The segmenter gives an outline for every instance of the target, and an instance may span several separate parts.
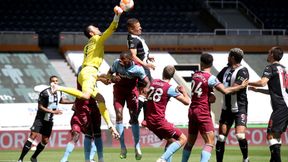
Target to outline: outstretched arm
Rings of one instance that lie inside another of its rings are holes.
[[[248,90],[255,91],[253,92],[258,92],[264,94],[268,94],[269,96],[269,90],[267,89],[263,89],[250,86],[249,88],[248,86]]]
[[[112,22],[109,27],[105,30],[102,36],[100,37],[99,42],[103,44],[113,33],[114,32],[115,32],[118,26],[118,24],[120,17],[123,12],[123,11],[119,6],[115,6],[114,10],[115,14],[115,15]]]
[[[262,77],[261,79],[255,82],[249,82],[248,85],[256,87],[262,87],[266,86],[269,80],[270,79],[266,77]]]
[[[217,89],[217,90],[224,94],[228,94],[233,93],[239,91],[239,90],[247,87],[248,83],[248,79],[245,79],[242,83],[241,85],[238,85],[230,87],[225,88],[225,86],[221,83],[220,83],[214,87]]]

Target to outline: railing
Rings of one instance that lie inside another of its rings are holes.
[[[284,29],[215,29],[214,31],[214,35],[250,35],[248,36],[255,35],[283,35],[283,37],[286,33],[286,30]]]
[[[223,0],[219,1],[211,1],[207,0],[206,3],[206,4],[210,9],[208,10],[212,10],[212,13],[210,12],[212,14],[214,10],[212,9],[213,7],[211,6],[215,6],[215,5],[220,8],[236,8],[242,10],[247,16],[251,17],[254,23],[258,25],[261,29],[264,29],[264,25],[263,21],[254,14],[246,5],[239,1],[238,0],[234,1],[227,1]],[[226,29],[227,27],[227,23],[223,22],[221,19],[219,22],[223,24]],[[216,19],[218,20],[218,17],[220,16],[216,16]]]

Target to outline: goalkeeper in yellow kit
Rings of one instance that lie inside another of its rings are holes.
[[[113,20],[109,27],[102,33],[100,31],[96,26],[90,25],[83,31],[85,35],[89,40],[87,44],[84,48],[84,59],[82,64],[82,68],[77,78],[78,83],[82,86],[82,91],[75,88],[59,86],[55,84],[51,84],[52,89],[55,91],[59,90],[76,97],[82,99],[86,99],[87,101],[90,97],[95,98],[98,104],[99,109],[104,118],[105,119],[110,119],[109,114],[105,105],[105,101],[102,95],[98,93],[97,87],[95,87],[97,79],[97,75],[99,68],[103,61],[104,57],[104,43],[113,33],[117,29],[120,16],[123,11],[120,7],[116,6],[114,9],[115,15]],[[119,135],[116,130],[112,125],[113,124],[108,124],[109,129],[112,131],[112,135],[117,138]],[[110,121],[106,120],[104,121]]]

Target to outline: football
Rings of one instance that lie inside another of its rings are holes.
[[[120,2],[120,6],[122,9],[122,10],[126,12],[130,10],[134,7],[134,1],[132,0],[121,0]]]

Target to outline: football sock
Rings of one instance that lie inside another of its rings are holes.
[[[163,155],[162,153],[161,159],[165,159],[166,161],[178,150],[181,146],[178,141],[176,141],[174,142],[169,145],[164,153]]]
[[[191,152],[192,148],[192,145],[188,142],[187,142],[183,149],[182,156],[182,162],[188,162]]]
[[[110,127],[114,125],[111,123],[109,112],[105,104],[105,102],[98,102],[98,107],[101,114],[105,121],[109,128]]]
[[[41,142],[37,145],[36,150],[32,156],[32,158],[37,158],[38,155],[44,150],[45,146],[45,144],[44,144]]]
[[[77,98],[81,98],[83,94],[83,92],[74,88],[67,87],[59,86],[59,91],[61,91],[76,97]]]
[[[91,144],[90,157],[89,155],[90,159],[89,157],[90,160],[94,159],[97,149],[95,144],[92,138]]]
[[[248,155],[248,144],[246,139],[241,139],[243,140],[238,140],[239,145],[243,156],[243,159],[247,159]]]
[[[103,145],[102,138],[100,137],[94,137],[94,141],[96,146],[98,158],[98,161],[103,160],[103,156],[104,158],[103,153]]]
[[[225,142],[223,142],[217,141],[216,146],[216,156],[217,162],[222,162],[223,161],[223,157],[225,149]]]
[[[67,142],[66,149],[62,158],[60,162],[64,162],[68,161],[68,158],[70,154],[73,150],[74,148],[74,144],[71,142],[69,142],[68,144]]]
[[[139,137],[140,130],[139,125],[140,124],[131,124],[132,128],[132,131],[134,139],[135,148],[140,148]]]
[[[213,146],[205,144],[202,150],[201,154],[201,158],[200,162],[208,162],[211,156],[211,152],[213,148]]]
[[[270,162],[272,159],[272,162],[281,162],[281,152],[280,147],[281,149],[281,144],[275,144],[270,146],[271,157]]]
[[[171,156],[165,161],[168,162],[172,162],[172,160],[173,156]],[[167,149],[167,147],[165,147],[165,152]]]
[[[90,156],[92,152],[92,147],[91,149],[92,145],[92,138],[87,136],[85,136],[84,141],[84,151],[85,161],[88,160],[92,159],[90,157],[92,156]],[[94,156],[93,157],[94,159]]]
[[[124,138],[124,128],[123,123],[116,123],[116,130],[119,132],[120,136],[120,140],[119,138],[120,142],[121,148],[126,148]]]
[[[29,138],[28,139],[25,143],[22,150],[21,154],[18,160],[23,160],[23,159],[27,153],[28,153],[31,148],[33,140]]]

